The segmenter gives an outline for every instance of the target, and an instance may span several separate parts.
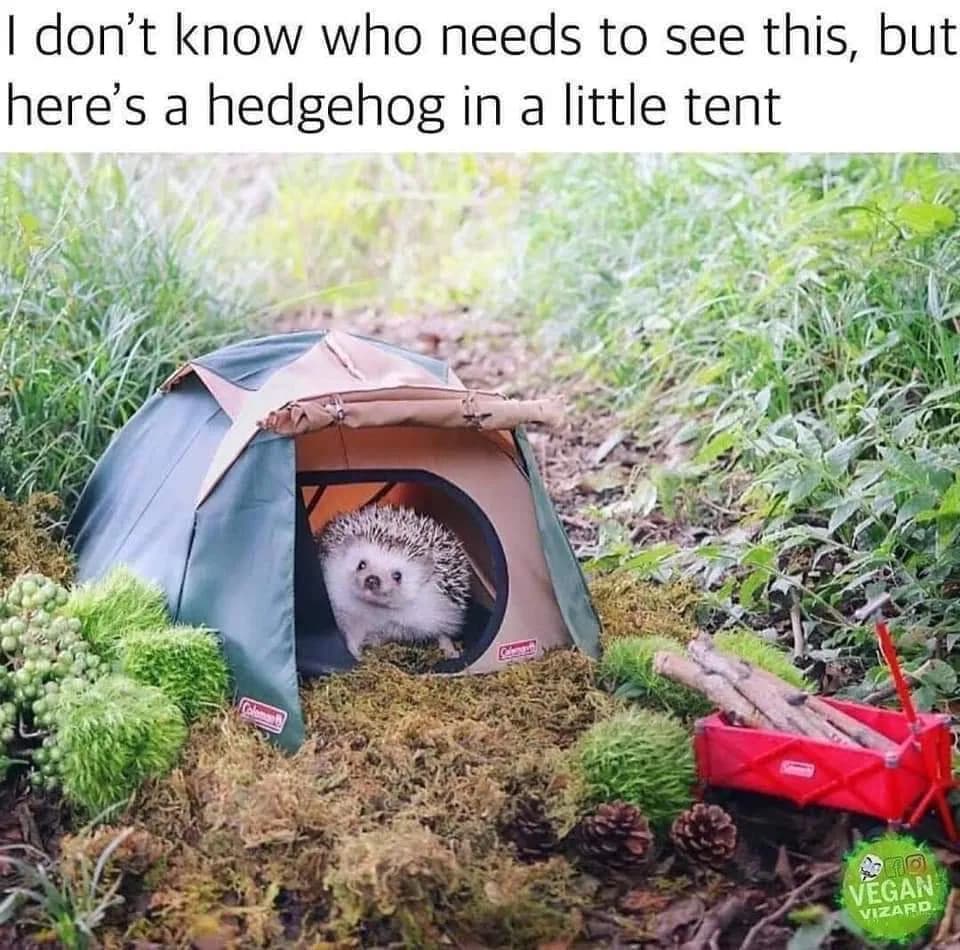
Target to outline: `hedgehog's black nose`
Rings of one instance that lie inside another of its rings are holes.
[[[365,588],[371,591],[379,591],[381,584],[380,577],[374,574],[370,574],[365,578],[364,583]]]

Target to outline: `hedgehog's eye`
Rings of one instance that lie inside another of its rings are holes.
[[[402,579],[402,575],[400,571],[394,571],[392,574],[392,578],[395,583],[399,584]]]
[[[357,571],[361,571],[365,570],[367,566],[367,562],[365,560],[361,560],[357,566]]]

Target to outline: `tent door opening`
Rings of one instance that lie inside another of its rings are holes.
[[[503,547],[489,519],[472,498],[450,482],[430,472],[415,470],[353,470],[343,471],[302,471],[297,474],[294,589],[297,665],[301,676],[310,677],[351,668],[356,664],[338,630],[324,584],[315,538],[335,516],[373,504],[403,506],[433,517],[457,535],[467,552],[472,573],[471,598],[460,639],[455,640],[461,656],[437,662],[431,672],[455,674],[476,661],[495,640],[505,613],[508,588],[508,575]]]

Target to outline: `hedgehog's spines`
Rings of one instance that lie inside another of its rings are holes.
[[[412,560],[430,559],[435,567],[434,578],[441,593],[458,606],[465,607],[469,599],[471,577],[469,563],[464,547],[455,534],[432,517],[401,506],[369,505],[360,509],[338,515],[326,525],[318,539],[322,555],[329,554],[352,539],[360,539],[400,552]]]

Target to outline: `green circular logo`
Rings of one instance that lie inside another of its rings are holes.
[[[928,846],[906,835],[891,834],[878,838],[861,842],[845,856],[840,902],[854,926],[867,938],[889,941],[906,942],[916,937],[940,919],[945,911],[949,887],[948,874]]]

